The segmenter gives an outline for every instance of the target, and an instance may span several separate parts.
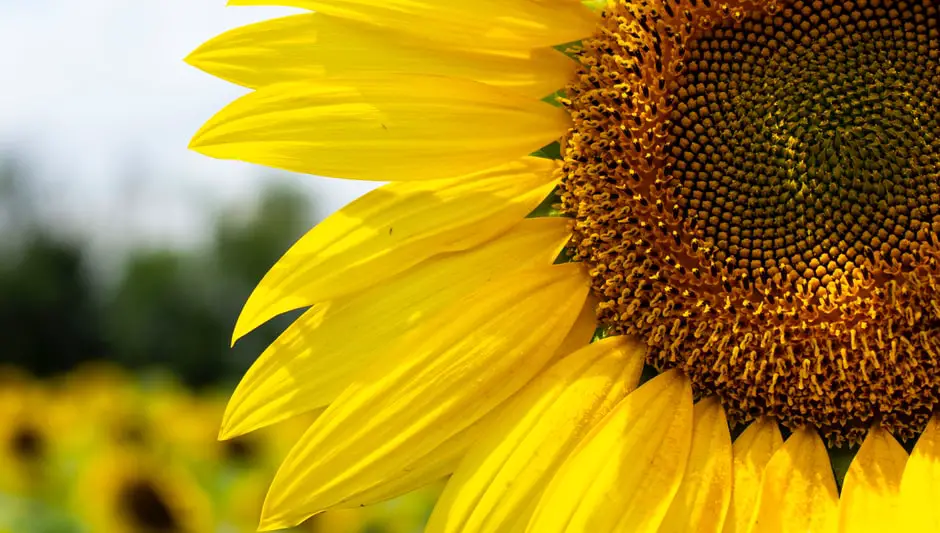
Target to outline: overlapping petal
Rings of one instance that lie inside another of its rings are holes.
[[[804,428],[793,433],[775,453],[767,465],[763,475],[759,509],[753,532],[758,533],[835,533],[837,524],[838,512],[838,494],[827,450],[820,437],[812,429]]]
[[[940,417],[934,415],[918,440],[908,460],[903,473],[900,488],[902,526],[907,531],[915,531],[919,533],[936,533],[940,532],[940,470]]]
[[[435,43],[406,37],[388,30],[314,13],[290,16],[249,25],[226,32],[202,45],[187,57],[187,62],[209,73],[232,82],[252,88],[287,82],[305,81],[311,83],[326,76],[379,75],[394,73],[427,74],[469,79],[512,90],[533,98],[540,98],[553,93],[568,81],[577,64],[553,48],[485,53],[447,49]]]
[[[515,225],[547,195],[552,187],[554,162],[538,158],[525,158],[472,177],[440,181],[389,184],[369,193],[346,206],[319,224],[293,245],[265,276],[249,297],[237,321],[233,338],[237,339],[274,316],[358,291],[381,282],[437,254],[467,249],[490,240]]]
[[[222,436],[228,438],[274,423],[329,403],[373,360],[387,351],[388,347],[403,334],[460,297],[471,292],[496,275],[533,267],[550,265],[568,238],[568,222],[561,218],[524,219],[509,231],[484,245],[467,251],[442,255],[431,259],[405,272],[353,295],[310,309],[293,323],[252,365],[233,394],[223,419]],[[571,335],[578,331],[581,345],[587,343],[593,330],[593,310],[586,309],[592,321],[590,331],[574,326]]]
[[[839,504],[839,523],[838,532],[843,533],[871,533],[891,531],[898,527],[901,518],[899,501],[901,479],[908,456],[905,450],[886,430],[877,425],[872,428],[849,467],[844,482]]]
[[[523,529],[547,481],[584,435],[618,402],[637,385],[643,365],[645,348],[626,337],[610,337],[589,345],[567,356],[522,390],[485,429],[483,439],[472,448],[449,482],[432,515],[426,531],[432,533],[512,532]]]
[[[556,351],[556,358],[564,357],[580,349],[587,344],[593,339],[598,327],[597,322],[597,315],[596,311],[598,303],[597,297],[589,294],[581,311],[568,334]]]
[[[711,397],[696,403],[693,413],[694,420],[691,449],[687,466],[678,491],[660,528],[660,533],[721,533],[728,510],[732,488],[732,444],[725,413],[717,398]]]
[[[445,477],[453,473],[469,448],[481,437],[480,429],[489,417],[493,416],[492,412],[479,421],[449,438],[430,452],[402,468],[397,475],[388,477],[374,484],[370,488],[352,495],[343,502],[336,508],[355,508],[374,504],[404,495]]]
[[[761,418],[751,423],[732,445],[733,463],[733,490],[728,512],[723,529],[723,533],[751,533],[759,507],[763,472],[773,455],[784,443],[776,422],[766,418]]]
[[[229,0],[229,5],[279,5],[302,8],[441,43],[446,46],[461,49],[519,50],[550,46],[579,40],[591,34],[597,21],[597,15],[579,2],[567,0],[478,0],[471,2],[459,0]]]
[[[424,321],[352,383],[303,436],[279,469],[264,506],[262,528],[271,529],[293,525],[318,512],[339,505],[389,479],[400,476],[405,468],[428,455],[450,438],[476,422],[524,386],[547,364],[579,314],[589,288],[581,265],[567,264],[528,270],[507,275]]]
[[[381,76],[332,78],[309,82],[282,83],[266,86],[229,104],[205,124],[191,141],[190,148],[211,157],[239,160],[287,170],[333,177],[382,181],[402,181],[439,179],[477,172],[516,160],[561,137],[570,120],[563,110],[511,91],[467,79],[417,74],[390,74]]]
[[[526,531],[530,533],[595,533],[600,531],[614,533],[641,533],[657,531],[678,489],[688,458],[691,442],[693,419],[692,393],[688,380],[676,371],[670,371],[649,381],[615,407],[589,434],[573,452],[549,484]]]

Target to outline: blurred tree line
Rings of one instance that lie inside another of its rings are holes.
[[[41,221],[21,167],[10,161],[0,161],[0,330],[0,363],[15,364],[41,377],[66,372],[85,361],[110,360],[132,370],[159,368],[171,371],[194,388],[238,378],[292,317],[282,317],[248,336],[232,350],[229,345],[233,324],[248,294],[276,259],[314,223],[313,208],[308,198],[283,184],[265,189],[252,212],[221,211],[215,220],[210,239],[195,251],[174,248],[129,250],[116,277],[100,280],[85,242]]]

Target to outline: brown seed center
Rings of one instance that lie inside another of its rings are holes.
[[[649,362],[660,369],[678,367],[689,375],[700,394],[717,394],[735,422],[770,414],[792,429],[809,423],[835,442],[858,439],[875,419],[905,439],[922,427],[940,393],[940,239],[940,44],[936,1],[875,0],[724,3],[669,0],[620,3],[608,9],[597,35],[583,44],[581,75],[569,88],[568,108],[575,122],[564,147],[562,194],[565,209],[577,218],[575,257],[591,264],[595,291],[602,299],[601,319],[613,332],[641,336],[650,347]]]
[[[181,531],[181,527],[164,497],[152,483],[142,480],[138,480],[130,483],[121,490],[119,504],[122,511],[127,517],[135,529],[146,533],[176,533]]]

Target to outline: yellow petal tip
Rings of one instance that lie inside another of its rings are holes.
[[[187,147],[189,149],[195,151],[200,152],[199,148],[205,146],[204,140],[203,131],[199,130],[191,139]]]
[[[185,63],[198,69],[203,70],[199,65],[199,59],[203,50],[204,46],[201,45],[195,49],[185,56],[182,60]]]
[[[241,413],[237,413],[237,409],[233,409],[233,404],[231,400],[225,411],[222,418],[222,422],[218,434],[218,440],[223,441],[232,439],[241,436],[250,432],[255,428],[246,428],[243,422],[244,418]]]
[[[217,441],[225,441],[230,440],[240,435],[239,434],[227,425],[223,425],[219,430],[217,437]]]
[[[259,532],[263,532],[272,531],[290,528],[291,526],[283,522],[279,521],[267,521],[263,519],[259,524],[257,530]]]
[[[237,342],[260,324],[251,324],[242,312],[239,316],[233,329],[232,335],[230,343],[230,347],[234,347]]]
[[[291,513],[281,505],[282,508],[280,512],[274,512],[271,508],[271,495],[274,491],[273,484],[270,488],[262,508],[261,516],[257,531],[262,532],[279,530],[292,528],[299,525],[313,515],[298,515],[295,513]]]

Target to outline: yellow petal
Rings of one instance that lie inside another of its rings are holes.
[[[497,274],[551,264],[569,237],[567,220],[545,218],[541,219],[525,219],[509,231],[484,245],[467,251],[438,256],[388,280],[350,296],[312,308],[294,322],[252,365],[233,394],[223,418],[221,437],[229,438],[260,428],[317,408],[333,401],[361,370],[384,353],[392,342],[417,324],[483,284]],[[582,345],[590,340],[590,335],[582,333]]]
[[[206,123],[191,141],[191,148],[210,157],[239,160],[292,171],[334,177],[380,181],[409,181],[447,178],[481,171],[516,160],[561,137],[570,121],[565,111],[532,98],[471,80],[427,75],[390,74],[366,78],[332,78],[309,82],[283,83],[264,87],[233,102]]]
[[[418,74],[429,74],[468,79],[512,90],[534,98],[540,98],[553,93],[569,81],[577,65],[558,50],[548,48],[496,54],[443,49],[435,44],[406,38],[389,31],[319,14],[304,14],[280,18],[237,28],[206,42],[185,59],[188,63],[223,79],[252,88],[257,88],[278,83],[300,81],[312,82],[325,76],[376,75],[392,72]]]
[[[556,358],[562,358],[580,349],[591,342],[598,327],[596,311],[598,300],[595,296],[589,295],[579,315],[566,337],[556,351]]]
[[[901,503],[901,515],[905,518],[904,529],[898,530],[922,533],[940,533],[940,459],[940,418],[933,416],[917,442],[903,472],[900,491]]]
[[[336,507],[338,508],[356,508],[375,504],[404,495],[445,477],[453,473],[469,449],[480,437],[480,427],[491,415],[487,415],[481,421],[451,437],[425,456],[402,468],[400,474],[386,479],[370,488],[351,497]]]
[[[693,414],[694,420],[691,449],[687,466],[679,489],[659,530],[662,533],[720,533],[728,510],[732,486],[732,446],[728,425],[723,408],[714,396],[696,403]]]
[[[758,533],[832,533],[836,531],[838,495],[829,457],[821,438],[812,430],[806,428],[795,431],[773,456],[764,471],[758,516],[753,532]]]
[[[545,159],[525,158],[470,179],[390,184],[373,191],[356,200],[323,221],[298,241],[268,272],[250,296],[238,319],[233,336],[236,340],[264,322],[282,313],[355,292],[376,284],[437,254],[468,249],[492,239],[515,225],[549,193],[553,185],[551,174],[555,164]]]
[[[511,532],[524,527],[545,485],[561,463],[584,436],[615,404],[636,387],[643,366],[645,347],[625,337],[610,337],[586,346],[562,359],[514,397],[491,425],[486,426],[481,442],[473,446],[447,485],[431,516],[425,533]]]
[[[566,0],[477,0],[470,2],[462,0],[229,0],[229,5],[278,5],[302,8],[337,17],[393,30],[400,33],[438,42],[454,48],[484,49],[526,49],[556,45],[582,39],[593,34],[599,17],[580,3]]]
[[[527,528],[528,533],[643,533],[656,532],[677,491],[687,462],[692,432],[692,394],[688,380],[674,370],[653,379],[628,396],[591,431],[561,467],[546,489]]]
[[[762,477],[765,467],[773,455],[784,443],[776,423],[770,419],[762,418],[752,423],[735,441],[732,447],[733,461],[733,491],[728,513],[723,529],[724,533],[750,533],[756,520],[760,499]]]
[[[501,278],[425,321],[402,339],[349,386],[303,436],[279,469],[264,505],[262,525],[266,530],[295,525],[312,514],[336,506],[386,480],[399,476],[402,469],[426,456],[445,441],[478,420],[524,386],[546,365],[578,315],[588,290],[587,277],[579,264],[566,264],[521,271]]]
[[[870,431],[848,469],[842,491],[839,506],[839,533],[877,533],[895,530],[899,523],[899,499],[901,479],[908,456],[902,446],[886,431],[879,426],[875,426]]]

